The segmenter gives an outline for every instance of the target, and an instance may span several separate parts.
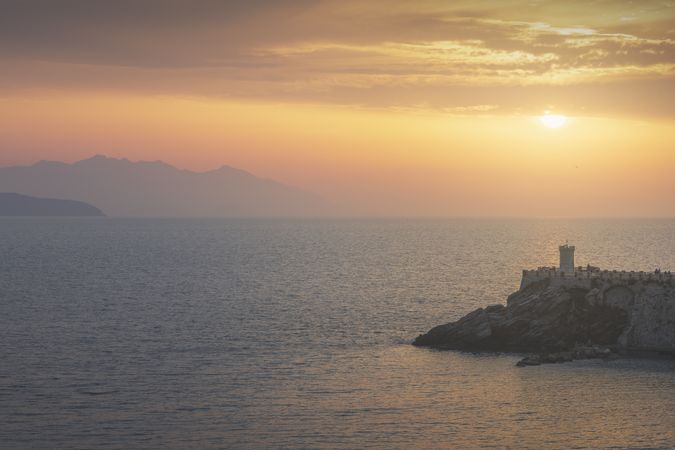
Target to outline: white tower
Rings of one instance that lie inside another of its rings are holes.
[[[565,245],[559,246],[560,256],[560,271],[569,274],[574,274],[574,254],[575,248],[574,246],[570,246],[566,243]]]

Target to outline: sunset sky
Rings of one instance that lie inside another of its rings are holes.
[[[319,193],[345,215],[582,217],[589,216],[675,216],[675,1],[554,1],[258,0],[232,1],[114,0],[0,0],[0,165],[30,164],[43,159],[73,162],[99,153],[136,160],[162,160],[181,168],[205,171],[226,164]],[[548,112],[568,119],[560,128],[549,128],[538,119]]]

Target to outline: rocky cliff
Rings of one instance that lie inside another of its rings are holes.
[[[614,348],[620,351],[650,351],[675,354],[675,286],[672,281],[608,280],[593,279],[589,288],[580,288],[571,283],[552,283],[548,278],[529,285],[509,296],[506,305],[495,305],[473,311],[456,322],[438,326],[415,339],[414,345],[445,349],[480,351],[535,352],[560,352],[571,351],[580,346],[601,346]]]

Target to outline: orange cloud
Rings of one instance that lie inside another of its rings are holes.
[[[663,108],[660,97],[675,105],[674,89],[662,90],[675,75],[674,8],[662,2],[640,2],[639,9],[618,1],[587,2],[510,2],[376,1],[303,0],[284,2],[261,0],[241,3],[204,1],[196,2],[161,1],[107,3],[70,0],[58,4],[29,0],[6,2],[0,22],[0,90],[5,96],[28,90],[99,90],[168,95],[189,95],[244,99],[324,103],[397,108],[424,104],[432,107],[471,110],[478,104],[496,104],[503,113],[540,108],[533,96],[556,97],[560,85],[581,87],[566,89],[579,99],[588,85],[601,86],[608,97],[629,96],[622,102],[629,104],[635,100],[627,91],[634,87],[656,99],[652,115],[672,115],[675,107]],[[466,87],[497,88],[493,100],[466,101],[460,92]],[[535,86],[519,106],[508,100],[524,86]],[[581,106],[588,112],[606,113],[611,108],[593,101]],[[633,113],[633,108],[622,109],[610,101],[617,114]],[[643,101],[638,110],[649,110],[650,101]]]

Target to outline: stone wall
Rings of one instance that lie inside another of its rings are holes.
[[[552,267],[542,267],[532,270],[523,270],[520,289],[524,288],[530,284],[545,279],[550,279],[553,286],[560,287],[569,287],[590,288],[594,286],[593,280],[616,282],[633,282],[640,281],[645,282],[652,281],[668,283],[675,283],[675,276],[670,272],[658,272],[603,270],[587,270],[583,268],[579,268],[572,274],[561,272],[558,268]]]
[[[672,351],[675,347],[675,287],[672,281],[636,281],[632,283],[624,281],[620,283],[614,280],[601,282],[599,286],[592,289],[587,295],[590,303],[600,304],[618,307],[627,311],[629,315],[629,324],[619,338],[618,344],[622,347],[635,350]]]
[[[588,291],[586,296],[591,304],[613,306],[625,310],[629,316],[629,323],[617,342],[621,347],[632,350],[671,351],[675,348],[675,278],[671,272],[610,271],[604,270],[577,270],[574,275],[564,274],[554,268],[540,268],[533,270],[524,270],[521,285],[521,290],[538,281],[548,279],[550,288],[580,288]]]

